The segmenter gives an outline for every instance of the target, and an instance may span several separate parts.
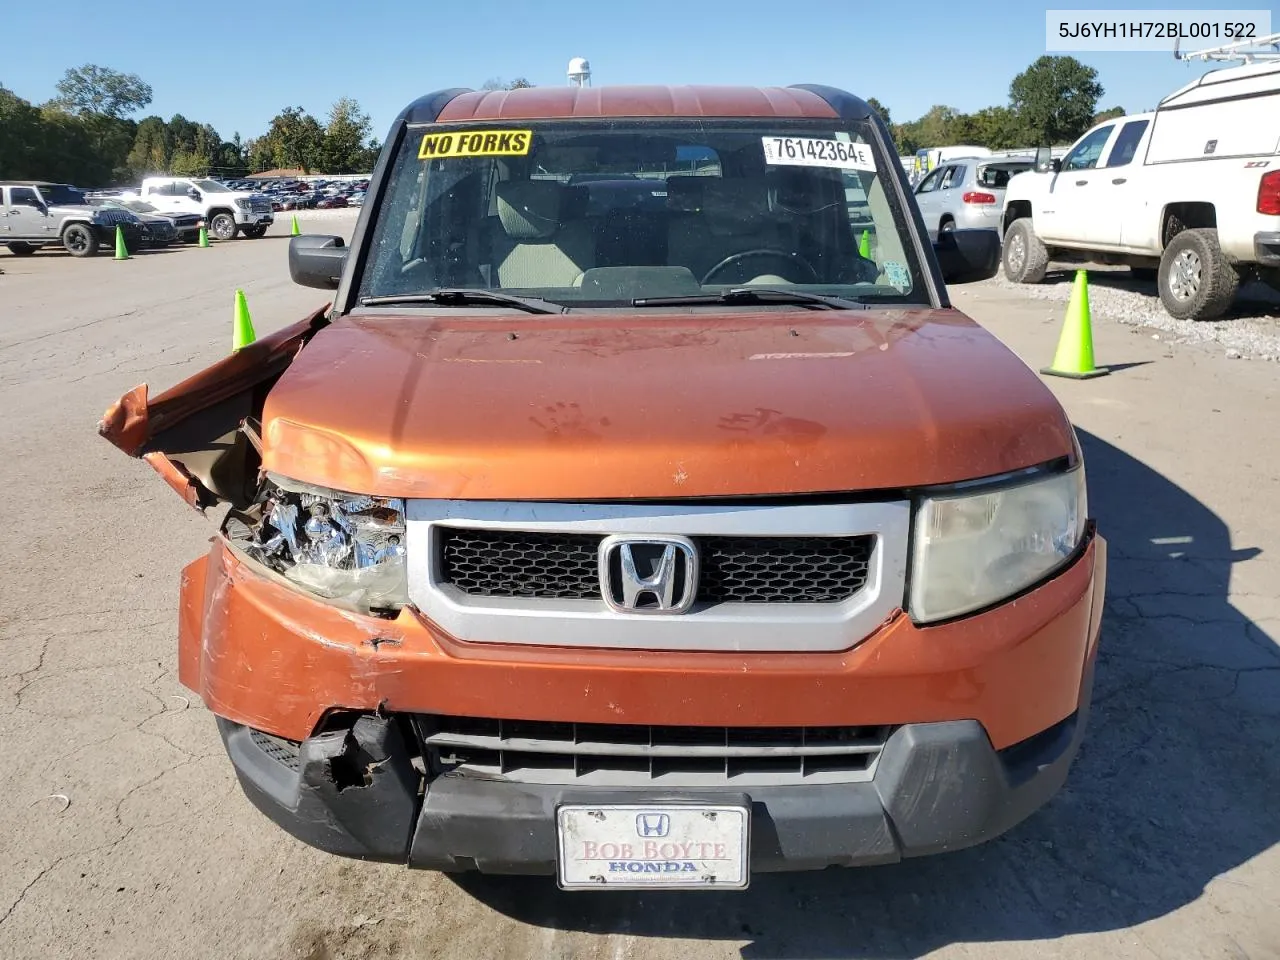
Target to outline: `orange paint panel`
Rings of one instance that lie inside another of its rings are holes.
[[[216,714],[292,739],[306,738],[328,708],[374,709],[537,720],[646,724],[776,726],[871,725],[973,718],[982,722],[998,749],[1049,727],[1076,710],[1085,663],[1098,625],[1094,614],[1101,601],[1101,581],[1094,581],[1104,544],[1097,538],[1075,564],[1044,586],[994,611],[923,629],[901,615],[851,651],[833,654],[671,653],[475,645],[452,639],[407,610],[392,622],[345,612],[258,574],[216,541],[203,578],[190,566],[183,585],[182,679]],[[197,650],[195,607],[204,609]],[[187,666],[198,658],[198,676]]]
[[[870,311],[604,314],[557,317],[378,316],[341,318],[316,335],[272,389],[263,412],[265,469],[322,486],[388,497],[521,500],[608,500],[781,495],[885,490],[978,478],[1023,468],[1073,454],[1071,424],[1041,380],[999,341],[957,311],[923,309]],[[358,384],[359,403],[334,383]]]

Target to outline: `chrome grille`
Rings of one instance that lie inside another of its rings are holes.
[[[616,786],[736,786],[855,782],[869,780],[892,728],[887,726],[833,727],[713,727],[583,724],[420,715],[413,718],[429,760],[441,772],[533,783]]]
[[[849,599],[866,584],[875,539],[874,535],[843,537],[695,537],[701,569],[697,603],[835,603]],[[442,579],[470,596],[600,600],[597,552],[600,535],[450,528],[442,531]]]

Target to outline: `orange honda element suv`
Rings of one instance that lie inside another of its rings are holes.
[[[967,847],[1002,833],[1047,802],[1063,783],[1085,728],[1104,592],[1105,546],[1088,514],[1084,465],[1072,424],[1037,374],[949,302],[946,281],[993,275],[999,250],[995,233],[956,231],[931,244],[883,122],[859,98],[826,88],[635,87],[436,92],[409,105],[391,129],[352,237],[295,236],[288,252],[294,280],[331,291],[331,303],[153,398],[140,385],[106,411],[99,433],[150,464],[194,507],[226,509],[210,552],[182,571],[178,675],[212,711],[245,794],[265,814],[301,840],[335,854],[444,871],[545,874],[565,888],[745,888],[753,872],[879,863]]]

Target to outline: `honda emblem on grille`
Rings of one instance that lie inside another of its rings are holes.
[[[698,588],[698,557],[695,545],[688,538],[673,536],[646,537],[615,535],[604,538],[599,547],[599,576],[603,598],[613,610],[623,613],[677,614],[686,612],[693,604]]]

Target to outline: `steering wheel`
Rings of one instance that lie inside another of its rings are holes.
[[[700,281],[703,286],[711,282],[713,277],[729,268],[749,259],[761,259],[770,258],[802,267],[809,277],[809,282],[815,283],[819,282],[817,272],[811,264],[798,254],[775,248],[759,248],[730,255],[711,268]]]

